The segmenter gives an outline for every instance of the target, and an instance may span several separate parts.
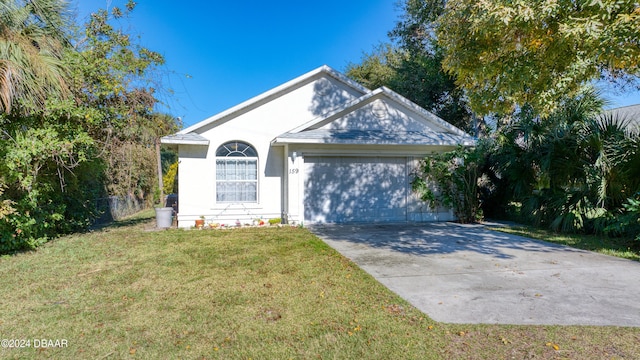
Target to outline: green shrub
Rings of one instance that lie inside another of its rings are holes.
[[[637,192],[634,197],[628,198],[626,202],[623,205],[625,212],[616,217],[615,221],[605,229],[605,232],[614,235],[620,235],[633,236],[635,240],[640,241],[640,192]]]
[[[442,206],[453,209],[458,221],[466,223],[479,221],[483,218],[478,189],[479,169],[484,161],[483,148],[466,148],[461,146],[454,151],[441,154],[436,154],[421,161],[420,170],[412,182],[412,189],[433,209]]]
[[[177,193],[178,189],[177,174],[178,176],[178,163],[177,161],[170,165],[166,173],[163,177],[164,194],[168,194]]]

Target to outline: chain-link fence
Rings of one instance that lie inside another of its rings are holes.
[[[119,220],[123,218],[145,209],[145,201],[133,196],[122,197],[112,196],[97,199],[97,207],[102,214],[100,218],[95,223],[102,224],[107,223],[115,220]]]

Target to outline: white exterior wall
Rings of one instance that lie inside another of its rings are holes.
[[[184,209],[188,209],[189,213],[193,214],[192,221],[207,213],[207,209],[206,204],[212,203],[215,199],[214,195],[210,190],[211,185],[209,179],[215,176],[215,169],[212,167],[201,166],[208,155],[208,147],[204,146],[186,145],[179,146],[179,164],[178,179],[179,207],[180,215]],[[197,175],[191,175],[195,171]],[[178,220],[181,220],[179,216]]]
[[[283,193],[283,177],[288,171],[285,160],[286,147],[271,147],[271,141],[277,136],[312,120],[328,109],[363,95],[330,77],[320,77],[294,90],[273,99],[267,99],[261,104],[246,111],[231,114],[228,118],[222,118],[205,127],[200,135],[210,140],[209,146],[195,145],[179,145],[179,202],[178,227],[194,227],[194,221],[203,216],[208,221],[230,225],[235,224],[237,220],[244,224],[258,218],[268,219],[282,217],[286,198]],[[218,147],[223,144],[235,140],[245,142],[253,146],[258,151],[258,203],[216,203],[215,154]],[[297,201],[294,193],[292,197]]]

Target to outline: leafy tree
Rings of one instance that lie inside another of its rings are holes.
[[[76,103],[81,105],[74,110],[84,114],[87,130],[96,141],[103,159],[106,165],[105,178],[107,190],[110,195],[136,198],[140,201],[145,201],[155,187],[155,142],[158,137],[174,131],[177,125],[173,118],[156,114],[154,108],[156,103],[155,90],[159,85],[154,77],[155,69],[164,63],[164,59],[161,55],[133,42],[129,34],[112,25],[112,20],[128,16],[135,8],[134,1],[128,1],[124,9],[113,7],[110,13],[103,9],[93,13],[85,26],[84,37],[76,42],[76,51],[68,53],[68,61],[73,64],[73,90]],[[62,106],[69,108],[75,105],[68,103]]]
[[[48,106],[50,99],[61,99],[70,93],[66,79],[69,67],[63,61],[64,53],[68,47],[70,19],[66,2],[51,0],[35,0],[31,1],[4,1],[0,7],[1,26],[0,35],[0,134],[0,215],[0,252],[34,247],[61,232],[71,231],[87,224],[86,199],[84,186],[79,185],[85,178],[77,174],[92,154],[93,140],[79,129],[73,118],[67,115],[62,115]]]
[[[454,125],[475,133],[474,120],[465,101],[464,93],[457,88],[454,77],[444,72],[441,65],[443,54],[440,47],[430,35],[429,27],[433,12],[437,14],[442,7],[440,3],[409,0],[404,3],[405,13],[395,29],[389,34],[394,43],[380,45],[372,52],[364,56],[360,64],[350,64],[347,69],[347,75],[366,86],[372,88],[387,86],[412,101]]]
[[[141,202],[148,201],[156,184],[154,141],[165,132],[175,131],[177,125],[173,117],[156,114],[154,110],[156,83],[152,75],[154,67],[164,62],[160,55],[133,43],[127,33],[110,25],[112,19],[127,16],[135,4],[130,0],[123,10],[114,6],[109,14],[105,9],[93,14],[84,28],[84,37],[70,38],[66,34],[77,33],[66,17],[66,1],[34,0],[28,1],[3,2],[0,6],[4,26],[0,27],[0,57],[0,72],[5,71],[0,87],[13,97],[5,97],[0,118],[0,244],[0,253],[33,248],[61,234],[86,228],[99,216],[98,199],[108,195],[137,197]],[[20,51],[30,56],[24,61],[19,60]],[[56,83],[57,74],[64,74],[64,80]]]
[[[41,113],[7,121],[0,137],[0,187],[4,188],[4,193],[0,194],[0,199],[8,208],[8,213],[0,221],[0,252],[11,251],[23,248],[32,248],[59,234],[77,230],[87,226],[97,213],[93,211],[96,194],[95,180],[100,178],[101,168],[98,161],[91,160],[96,154],[93,140],[84,131],[78,131],[77,125],[53,115],[46,116]],[[87,176],[91,172],[95,176]]]
[[[535,112],[547,117],[562,103],[563,99],[578,96],[583,85],[601,77],[620,80],[619,84],[634,80],[640,72],[640,8],[637,1],[627,0],[580,1],[560,0],[513,1],[501,0],[477,1],[469,0],[449,0],[434,25],[438,41],[445,51],[443,65],[445,69],[456,76],[456,82],[467,91],[472,108],[478,113],[508,113],[528,103]]]
[[[355,80],[367,88],[374,89],[382,86],[386,86],[395,90],[393,91],[398,91],[395,87],[395,80],[398,76],[396,68],[401,62],[402,55],[399,49],[389,44],[381,44],[370,53],[364,55],[359,64],[355,63],[351,63],[347,66],[346,75]]]

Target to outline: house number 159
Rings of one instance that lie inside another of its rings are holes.
[[[295,168],[291,169],[289,169],[289,174],[297,174],[299,173],[299,169]]]

